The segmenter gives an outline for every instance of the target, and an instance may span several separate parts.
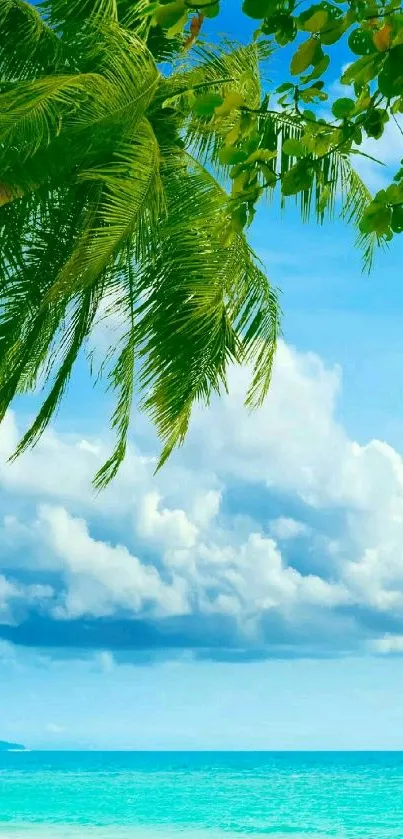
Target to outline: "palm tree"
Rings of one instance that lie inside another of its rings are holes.
[[[242,142],[257,162],[252,191],[278,167],[286,171],[291,159],[281,153],[281,144],[299,134],[298,120],[267,109],[262,100],[258,63],[265,49],[257,44],[235,48],[230,44],[178,53],[179,37],[170,38],[152,19],[148,0],[46,0],[39,10],[24,0],[2,0],[0,11],[0,244],[1,317],[0,322],[0,420],[16,395],[44,386],[47,390],[40,412],[18,446],[16,455],[37,441],[61,402],[77,358],[102,318],[120,324],[119,338],[108,351],[100,369],[117,398],[111,423],[117,434],[116,448],[95,479],[96,488],[104,487],[116,473],[124,457],[133,397],[138,394],[140,407],[152,417],[163,443],[160,465],[185,436],[194,402],[208,403],[213,392],[225,388],[227,368],[233,362],[252,365],[252,378],[247,400],[251,408],[260,404],[268,390],[279,327],[279,303],[244,236],[245,213],[253,207],[244,185],[237,196],[238,171],[232,171],[233,187],[231,200],[215,175],[218,166],[225,181],[228,175],[228,136],[237,153],[237,132],[243,119]],[[335,197],[341,190],[346,213],[356,217],[365,189],[344,156],[335,148],[325,155],[327,202],[323,202],[323,180],[318,169],[317,182],[301,194],[303,215],[313,205],[319,219],[334,206]],[[161,70],[168,57],[168,72]]]

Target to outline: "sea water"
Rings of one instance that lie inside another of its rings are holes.
[[[172,752],[21,752],[0,754],[0,839],[126,839],[240,839],[246,835],[271,839],[359,839],[403,839],[403,753],[374,753]]]

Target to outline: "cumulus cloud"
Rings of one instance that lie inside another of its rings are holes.
[[[122,545],[112,545],[92,538],[84,520],[72,517],[63,507],[42,506],[39,510],[39,524],[43,530],[44,538],[53,552],[57,568],[61,570],[65,583],[61,604],[54,608],[55,618],[75,618],[89,614],[100,617],[112,614],[120,607],[141,614],[150,610],[156,616],[188,612],[188,605],[182,580],[172,575],[171,582],[164,582],[154,565],[144,565]]]
[[[37,448],[1,471],[3,523],[1,543],[7,547],[0,562],[0,611],[1,637],[26,644],[28,629],[39,645],[52,634],[61,646],[94,646],[101,656],[108,656],[108,631],[111,639],[110,649],[196,649],[204,655],[241,656],[339,654],[360,649],[378,654],[402,652],[403,622],[403,460],[399,453],[385,442],[374,440],[365,445],[351,439],[335,417],[342,381],[339,368],[328,369],[316,355],[299,353],[281,344],[271,393],[263,409],[249,416],[242,407],[247,374],[233,373],[229,396],[214,404],[210,412],[197,410],[187,444],[155,479],[153,475],[155,460],[148,447],[133,444],[121,475],[105,494],[95,497],[89,492],[90,478],[105,453],[104,440],[84,440],[49,432]],[[0,432],[0,452],[4,458],[19,436],[15,419],[11,414]],[[99,659],[99,666],[110,667],[110,658]],[[19,608],[25,602],[28,618]]]
[[[275,538],[282,541],[289,540],[308,535],[310,531],[306,524],[289,517],[282,516],[270,522],[270,531]]]
[[[375,639],[369,645],[371,650],[380,654],[399,653],[403,653],[403,635],[388,635],[388,634],[383,637]]]
[[[53,594],[53,590],[50,585],[32,584],[19,584],[6,578],[3,574],[0,574],[0,622],[5,624],[13,622],[15,613],[21,613],[21,605],[23,608],[23,612],[26,605],[33,606],[38,603],[43,605]]]
[[[157,491],[145,494],[140,504],[138,520],[138,531],[141,536],[152,541],[161,544],[165,547],[171,547],[188,548],[194,546],[196,542],[198,530],[194,523],[190,521],[183,509],[170,509],[161,507],[161,498]]]

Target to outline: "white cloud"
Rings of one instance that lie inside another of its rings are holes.
[[[160,508],[161,496],[155,491],[146,494],[141,501],[138,519],[138,533],[143,537],[168,547],[172,546],[189,548],[195,544],[198,532],[196,527],[189,519],[183,509],[176,509]]]
[[[46,602],[53,594],[52,586],[37,584],[26,585],[15,582],[9,579],[4,575],[0,573],[0,623],[12,623],[14,619],[14,608],[21,604],[33,606],[37,603]]]
[[[155,615],[183,614],[188,611],[186,592],[181,580],[174,577],[168,584],[162,580],[156,568],[151,565],[145,565],[123,545],[111,545],[91,537],[85,521],[71,516],[63,507],[42,506],[39,510],[39,525],[42,529],[44,537],[65,577],[66,589],[62,604],[56,607],[56,617],[78,617],[89,614],[96,616],[111,615],[119,607],[138,613],[148,609]]]
[[[108,492],[96,498],[89,493],[89,481],[105,452],[104,441],[86,441],[49,432],[36,450],[0,472],[3,488],[13,496],[39,502],[37,517],[23,520],[14,512],[4,515],[3,536],[10,560],[26,568],[29,556],[32,566],[61,575],[63,586],[56,599],[52,589],[18,585],[6,574],[0,578],[0,607],[5,615],[16,598],[39,602],[43,610],[58,619],[115,615],[121,612],[155,619],[193,614],[200,616],[220,615],[234,619],[246,637],[259,639],[261,616],[279,613],[290,627],[305,627],[323,611],[329,615],[363,606],[377,616],[388,615],[400,619],[403,603],[403,461],[399,453],[383,441],[373,440],[364,446],[351,439],[334,416],[342,382],[339,368],[328,369],[316,355],[299,353],[281,343],[276,364],[272,390],[263,409],[249,416],[242,407],[248,373],[235,371],[229,394],[207,411],[197,410],[186,447],[153,479],[154,459],[133,446],[122,472]],[[251,484],[262,488],[259,513],[225,504],[227,488],[242,487],[246,498]],[[285,513],[274,518],[265,491],[299,503],[302,513],[296,518]],[[0,450],[4,456],[18,437],[15,421],[10,414],[0,433]],[[373,651],[392,652],[393,641],[380,630],[371,641]],[[320,523],[322,513],[339,515],[337,538]],[[95,534],[97,522],[119,534],[108,542]],[[319,518],[317,526],[303,522],[304,506]],[[357,644],[361,643],[358,611],[356,620]],[[370,629],[362,628],[362,636],[367,640]]]
[[[358,149],[365,154],[375,159],[373,160],[357,154],[354,160],[354,166],[370,190],[374,193],[390,184],[396,171],[400,168],[400,162],[403,155],[403,139],[402,135],[403,121],[400,115],[396,115],[396,120],[391,119],[386,125],[382,137],[377,140],[372,138],[366,137]]]
[[[383,637],[373,640],[370,644],[370,649],[375,652],[380,654],[399,653],[403,653],[403,635],[392,635],[388,634]]]
[[[220,510],[221,496],[221,492],[217,490],[212,489],[202,493],[196,493],[193,503],[192,518],[194,522],[202,527],[208,526],[217,516]]]
[[[304,523],[288,517],[280,517],[270,522],[270,531],[274,538],[284,541],[295,539],[302,536],[307,536],[310,532],[310,528]]]
[[[16,587],[12,584],[2,575],[0,577],[0,615],[5,612],[8,612],[9,602],[12,598],[16,596],[17,592]]]

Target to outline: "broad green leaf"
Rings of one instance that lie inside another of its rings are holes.
[[[325,11],[319,9],[319,10],[313,13],[311,17],[302,22],[302,26],[303,30],[313,33],[319,32],[321,30],[326,26],[328,19],[328,13]]]
[[[359,86],[371,81],[377,74],[382,56],[376,51],[373,55],[366,55],[356,61],[348,67],[341,77],[341,81],[343,84],[350,85],[354,83]]]
[[[203,14],[208,18],[214,18],[218,16],[220,9],[219,3],[218,2],[213,4],[210,3],[207,7],[203,9]]]
[[[218,155],[218,159],[221,164],[233,166],[234,165],[244,161],[247,159],[247,153],[243,151],[232,146],[225,146],[220,149]]]
[[[183,16],[186,10],[185,0],[171,0],[173,1],[166,4],[160,4],[154,13],[154,18],[157,24],[164,28],[169,29],[177,24],[178,22]]]
[[[217,116],[228,116],[235,108],[239,108],[244,105],[245,105],[245,101],[243,95],[235,91],[233,91],[226,94],[222,103],[215,108],[215,112]]]
[[[403,184],[401,183],[399,184],[392,184],[385,190],[387,202],[393,204],[403,204]]]
[[[402,94],[403,86],[403,45],[399,45],[391,49],[385,59],[380,73],[378,79],[378,86],[381,93],[389,99]],[[382,61],[382,54],[378,54]]]
[[[369,55],[375,51],[376,47],[373,40],[373,35],[369,30],[358,27],[351,32],[348,39],[348,45],[353,53],[357,55],[364,56]]]
[[[178,35],[182,33],[184,28],[186,25],[188,18],[188,13],[186,9],[183,14],[176,23],[168,28],[167,33],[167,38],[174,38]]]
[[[338,41],[342,36],[345,32],[346,28],[345,23],[343,19],[340,21],[329,21],[322,31],[320,33],[320,40],[322,44],[327,45],[332,45]]]
[[[225,143],[228,147],[229,146],[233,145],[239,138],[241,130],[241,125],[240,127],[239,121],[228,133],[225,138]]]
[[[318,49],[318,40],[311,38],[299,45],[291,61],[290,70],[293,75],[298,75],[306,70],[314,61],[315,54]]]
[[[213,92],[209,92],[201,95],[196,98],[193,105],[193,110],[196,115],[201,116],[212,116],[214,113],[216,108],[223,103],[223,97],[219,94]]]
[[[248,216],[246,204],[242,203],[233,210],[231,214],[232,224],[235,231],[240,232],[244,229],[246,225],[248,220]]]
[[[261,28],[262,32],[267,35],[274,34],[276,41],[280,46],[284,46],[295,39],[297,32],[297,28],[293,17],[289,14],[279,11],[265,18]]]
[[[293,83],[287,82],[282,84],[276,89],[276,92],[281,94],[282,93],[289,91],[294,90],[295,87]]]
[[[332,108],[332,112],[334,116],[338,119],[343,119],[351,115],[355,108],[355,103],[353,99],[343,97],[338,99],[333,103]]]
[[[294,41],[297,33],[297,30],[294,24],[294,22],[291,17],[282,16],[281,20],[281,24],[276,28],[275,33],[274,32],[276,41],[279,46],[284,46]]]
[[[247,159],[247,163],[260,162],[267,162],[276,158],[277,156],[277,151],[267,150],[269,149],[258,149],[253,152],[249,155]]]
[[[385,124],[389,119],[386,109],[371,109],[368,113],[362,123],[363,127],[368,135],[369,136],[378,139],[382,136]]]
[[[339,8],[328,2],[323,2],[314,4],[301,12],[298,18],[298,24],[301,29],[305,29],[308,22],[312,21],[313,17],[318,14],[325,16],[324,21],[326,23],[340,19],[342,13]],[[308,31],[318,31],[315,29],[311,29]]]
[[[282,150],[286,155],[296,157],[301,157],[306,155],[306,149],[300,140],[290,138],[285,141],[282,146]]]
[[[330,56],[323,54],[319,61],[315,61],[315,65],[313,69],[310,74],[300,79],[304,83],[308,83],[319,78],[319,77],[325,73],[330,63]]]
[[[305,103],[315,102],[315,100],[324,101],[328,100],[328,94],[323,91],[321,87],[319,81],[317,84],[305,89],[301,91],[300,96],[301,100]]]
[[[293,166],[283,177],[281,183],[283,196],[288,196],[297,194],[300,192],[311,188],[313,181],[313,171],[306,166],[305,162],[301,161]]]
[[[397,233],[403,232],[403,205],[398,206],[394,206],[392,212],[391,227],[394,232]]]
[[[256,19],[262,19],[268,15],[271,9],[275,8],[275,3],[271,0],[243,0],[242,11],[249,17]]]
[[[373,201],[365,211],[360,225],[360,229],[363,234],[376,233],[381,236],[388,233],[391,225],[392,217],[392,211],[389,207]]]
[[[319,8],[327,12],[328,17],[329,21],[340,21],[343,15],[342,11],[333,3],[327,1],[329,0],[321,0],[323,1],[319,4]]]
[[[270,169],[268,165],[263,162],[259,163],[259,167],[265,180],[265,186],[270,187],[274,187],[277,182],[277,176],[275,172],[271,169]]]
[[[237,196],[243,192],[248,181],[249,173],[241,170],[241,173],[236,175],[233,179],[232,186],[231,194],[233,197]]]
[[[394,101],[391,107],[391,112],[395,114],[398,113],[403,113],[403,97],[400,97],[400,98]]]

